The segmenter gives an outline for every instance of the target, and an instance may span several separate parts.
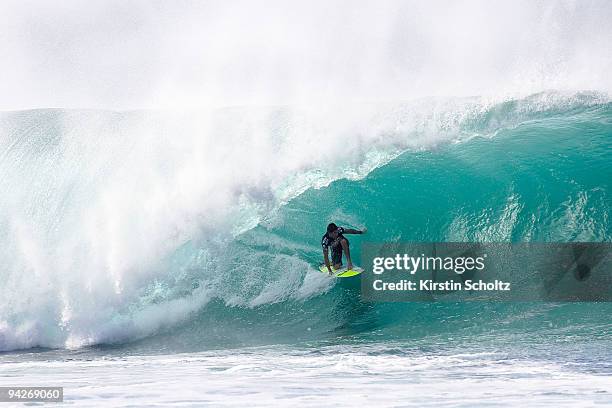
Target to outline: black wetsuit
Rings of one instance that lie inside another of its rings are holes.
[[[338,236],[336,239],[332,239],[327,233],[323,235],[321,242],[322,248],[326,250],[331,247],[332,253],[331,261],[333,265],[342,264],[342,249],[341,240],[346,239],[343,235],[344,231],[344,228],[340,227],[336,230],[338,231]],[[349,242],[347,239],[347,246]]]

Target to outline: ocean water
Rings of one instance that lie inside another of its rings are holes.
[[[611,242],[612,202],[612,4],[609,0],[329,1],[153,1],[23,2],[0,1],[0,386],[64,386],[64,405],[79,407],[206,406],[358,406],[405,407],[612,406],[612,302],[442,302],[370,303],[360,300],[359,280],[334,280],[319,272],[321,237],[328,223],[368,230],[367,234],[349,236],[354,263],[363,266],[361,244],[388,242]]]
[[[338,118],[337,107],[232,108],[204,112],[35,110],[0,113],[1,144],[0,261],[0,385],[63,386],[66,403],[77,406],[208,405],[286,405],[339,406],[373,403],[385,406],[501,406],[604,406],[612,403],[612,303],[363,303],[356,288],[318,273],[319,241],[327,222],[368,230],[367,235],[350,237],[353,257],[359,261],[361,242],[435,241],[540,242],[609,242],[611,238],[612,103],[606,94],[549,92],[495,102],[484,98],[426,98],[415,102],[353,105]]]

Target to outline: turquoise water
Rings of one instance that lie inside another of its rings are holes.
[[[298,111],[283,107],[255,110],[243,108],[204,115],[131,112],[44,110],[1,113],[1,185],[5,198],[0,205],[1,250],[0,357],[3,367],[1,384],[44,382],[72,387],[66,397],[86,406],[107,393],[111,404],[124,405],[131,392],[137,404],[154,397],[176,405],[184,401],[170,393],[182,389],[194,395],[201,386],[214,404],[216,395],[228,395],[246,381],[252,385],[236,391],[234,404],[257,395],[263,405],[292,401],[316,405],[340,387],[352,390],[339,404],[355,404],[365,399],[391,405],[384,392],[394,393],[409,405],[418,403],[417,393],[441,405],[465,396],[465,403],[514,405],[527,394],[535,404],[610,403],[612,364],[612,303],[362,303],[356,288],[329,279],[315,269],[321,258],[319,241],[328,222],[369,231],[366,235],[350,237],[353,257],[358,262],[362,242],[436,241],[537,242],[611,242],[612,104],[601,94],[563,94],[552,92],[492,103],[477,98],[352,107],[364,115],[337,122],[329,112]],[[157,384],[156,392],[142,388],[136,378]],[[163,391],[159,376],[166,376],[170,384]]]

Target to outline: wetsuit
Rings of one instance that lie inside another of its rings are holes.
[[[339,235],[336,239],[332,239],[327,233],[324,234],[321,241],[322,249],[326,250],[331,247],[332,256],[331,257],[332,262],[332,266],[338,264],[342,264],[342,249],[341,240],[346,239],[343,235],[344,231],[344,228],[340,227],[337,230]],[[349,242],[347,239],[347,246]]]

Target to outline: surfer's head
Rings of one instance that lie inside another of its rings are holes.
[[[327,234],[332,238],[336,238],[338,235],[338,228],[336,224],[332,223],[329,223],[327,227]]]

